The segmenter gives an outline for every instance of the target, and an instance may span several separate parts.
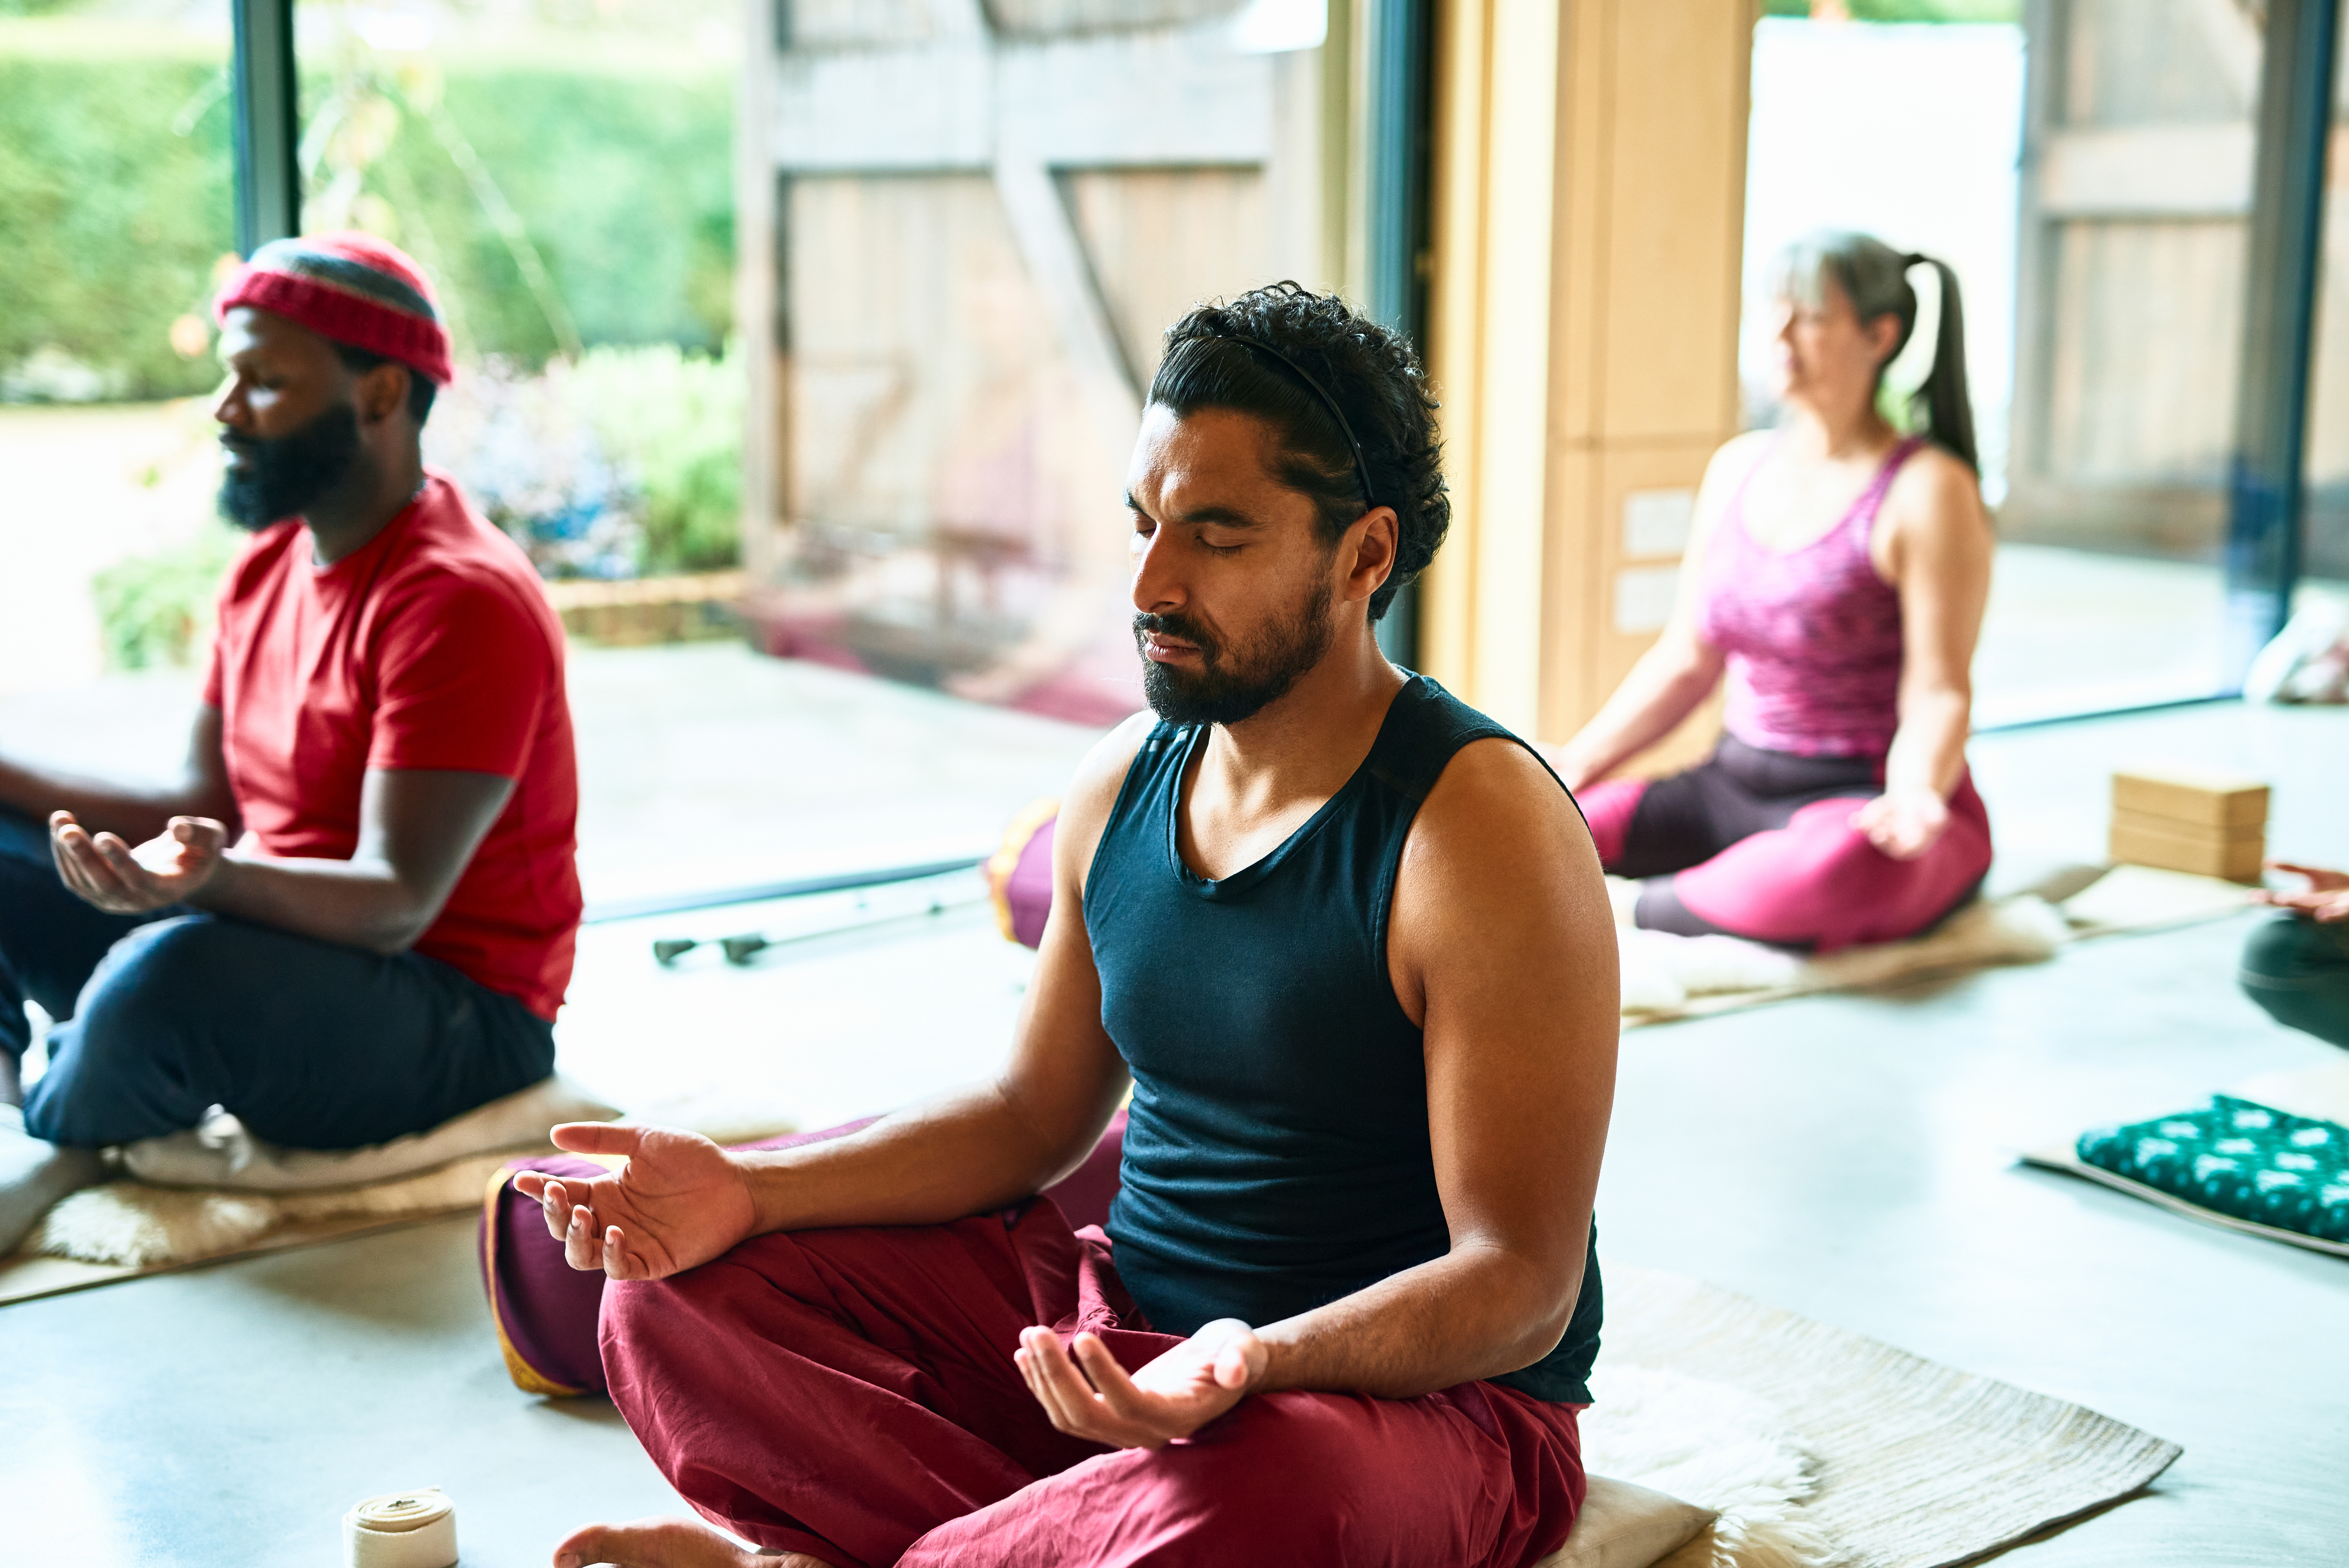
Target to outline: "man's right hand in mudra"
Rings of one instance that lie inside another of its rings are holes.
[[[613,1174],[581,1180],[523,1171],[513,1179],[518,1190],[540,1201],[551,1235],[563,1241],[569,1266],[585,1272],[600,1268],[613,1280],[659,1280],[716,1258],[754,1232],[755,1209],[744,1171],[733,1156],[706,1137],[669,1128],[570,1122],[552,1130],[556,1147],[582,1155],[623,1157],[626,1162]]]

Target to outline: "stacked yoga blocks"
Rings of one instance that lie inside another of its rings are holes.
[[[2109,852],[2111,861],[2186,872],[2256,884],[2262,872],[2269,786],[2258,781],[2196,769],[2164,767],[2119,771],[2114,774]]]

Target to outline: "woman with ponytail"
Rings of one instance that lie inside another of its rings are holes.
[[[1966,772],[1971,663],[1990,584],[1993,536],[1980,493],[1957,280],[1948,265],[1852,233],[1822,233],[1795,243],[1775,261],[1776,369],[1785,415],[1777,428],[1737,437],[1715,453],[1702,484],[1674,618],[1599,714],[1553,758],[1579,798],[1609,872],[1644,880],[1635,916],[1640,926],[1689,934],[1717,932],[1821,950],[1913,936],[1968,898],[1991,864],[1989,821]],[[1608,776],[1677,725],[1726,679],[1725,734],[1713,758],[1690,772],[1651,783]],[[1882,376],[1914,332],[1920,302],[1909,277],[1920,266],[1936,273],[1940,309],[1931,370],[1911,401],[1906,435],[1882,411]]]

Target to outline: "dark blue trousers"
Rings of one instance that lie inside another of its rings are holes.
[[[288,1147],[326,1149],[363,1147],[425,1128],[547,1076],[554,1065],[553,1027],[515,1000],[486,989],[444,963],[413,952],[387,957],[227,918],[181,909],[132,918],[99,912],[68,891],[56,874],[44,826],[0,807],[0,1049],[21,1060],[29,1043],[28,998],[59,1022],[49,1031],[47,1070],[25,1097],[26,1130],[53,1143],[96,1148],[195,1127],[215,1104],[235,1114],[255,1136]]]

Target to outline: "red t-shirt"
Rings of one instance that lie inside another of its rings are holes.
[[[363,777],[368,769],[475,771],[513,779],[515,790],[416,949],[552,1020],[571,975],[582,898],[574,863],[577,784],[561,628],[523,552],[475,513],[449,477],[432,471],[418,498],[360,550],[319,570],[306,527],[294,519],[261,530],[233,566],[222,597],[204,701],[222,712],[222,751],[243,830],[261,851],[276,857],[348,860],[357,846]]]

